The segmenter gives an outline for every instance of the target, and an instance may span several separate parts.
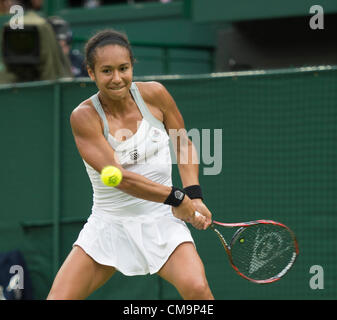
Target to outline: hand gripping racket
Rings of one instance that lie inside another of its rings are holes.
[[[213,220],[210,228],[216,233],[228,255],[230,263],[236,272],[242,277],[252,282],[262,284],[271,283],[281,279],[290,269],[293,265],[299,253],[298,244],[294,233],[285,225],[279,222],[268,220],[260,220],[238,223],[223,223]],[[238,228],[228,245],[224,237],[218,229],[224,228]],[[195,215],[201,215],[197,211]]]

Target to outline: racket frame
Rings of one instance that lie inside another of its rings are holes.
[[[234,270],[242,277],[252,282],[260,284],[266,284],[274,282],[280,280],[289,270],[293,265],[296,259],[299,254],[299,249],[297,240],[295,235],[293,231],[288,227],[282,223],[276,221],[270,220],[261,219],[247,222],[235,223],[224,223],[213,220],[212,225],[211,223],[210,228],[216,233],[220,240],[229,258],[230,263]],[[287,266],[280,272],[276,275],[270,278],[262,280],[253,279],[243,274],[237,267],[234,263],[231,252],[231,245],[237,234],[242,231],[242,228],[247,228],[259,224],[270,224],[280,226],[288,230],[291,236],[294,243],[295,252],[294,252],[293,256]],[[233,236],[230,244],[228,244],[221,232],[216,228],[216,224],[223,227],[233,228],[237,227],[241,228],[235,232]]]

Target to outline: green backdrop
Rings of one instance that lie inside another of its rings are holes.
[[[336,242],[337,226],[336,209],[337,187],[336,177],[337,151],[337,69],[326,67],[264,72],[250,72],[188,76],[136,78],[140,81],[157,80],[164,84],[174,97],[184,117],[187,129],[210,130],[211,144],[211,155],[221,150],[221,172],[216,175],[204,175],[204,169],[212,166],[201,153],[200,179],[207,204],[218,221],[236,222],[261,218],[277,220],[288,225],[297,233],[301,253],[294,267],[285,278],[278,282],[266,286],[253,284],[237,276],[229,265],[225,253],[213,232],[191,229],[199,252],[204,262],[210,285],[217,299],[335,299],[337,295],[337,273]],[[73,140],[69,123],[70,113],[81,101],[96,92],[95,85],[89,81],[60,81],[0,87],[0,124],[2,177],[0,181],[1,206],[0,235],[0,252],[18,249],[23,252],[33,281],[35,299],[45,299],[56,271],[69,252],[73,243],[90,213],[92,202],[91,186]],[[155,276],[127,277],[117,274],[89,299],[180,299],[175,289]],[[311,290],[309,282],[312,276],[309,271],[312,265],[321,265],[324,270],[324,289]],[[221,141],[215,139],[215,129],[222,129]],[[175,184],[179,184],[177,168],[173,167]],[[206,142],[201,141],[201,150]]]

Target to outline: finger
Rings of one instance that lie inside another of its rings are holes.
[[[209,212],[206,214],[201,214],[200,212],[196,211],[195,212],[195,216],[196,218],[200,217],[205,218],[202,221],[202,226],[200,228],[204,230],[205,230],[211,225],[212,221],[211,216],[212,216],[210,212]],[[199,224],[198,227],[200,226]]]
[[[212,222],[205,222],[203,229],[205,230],[210,227],[211,223]]]
[[[199,224],[192,224],[193,227],[199,230],[202,230],[203,228],[203,226]]]
[[[206,230],[211,224],[211,220],[204,216],[204,219],[202,221],[202,227],[200,227],[204,230]]]
[[[199,229],[203,229],[206,221],[206,217],[205,217],[202,215],[195,214],[194,223],[195,227]]]
[[[198,226],[199,229],[203,227],[205,221],[205,217],[203,215],[196,213],[194,216],[194,222],[196,226]]]

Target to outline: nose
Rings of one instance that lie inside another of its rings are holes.
[[[121,79],[120,74],[118,70],[115,70],[112,75],[112,82],[115,83],[120,83],[121,81]]]

